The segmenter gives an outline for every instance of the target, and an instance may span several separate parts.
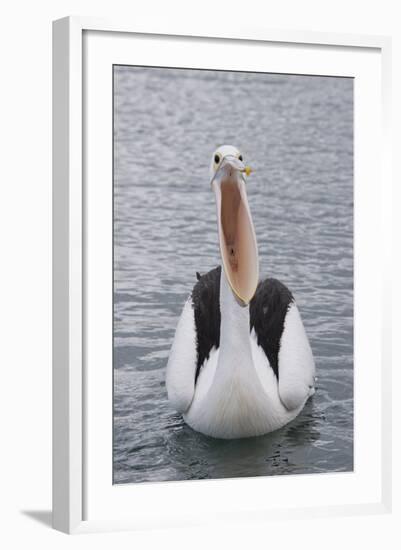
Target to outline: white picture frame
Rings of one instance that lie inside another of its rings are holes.
[[[369,401],[376,416],[370,436],[375,450],[366,465],[357,462],[356,472],[330,482],[330,475],[314,480],[314,476],[284,476],[288,479],[269,478],[152,484],[113,489],[109,470],[112,448],[106,458],[111,414],[108,401],[99,399],[91,391],[95,380],[89,375],[93,342],[92,294],[108,287],[110,272],[94,291],[87,274],[92,262],[110,261],[92,254],[94,231],[103,231],[104,242],[110,244],[109,224],[96,225],[96,212],[111,207],[107,187],[100,184],[95,195],[87,184],[92,176],[91,126],[96,113],[97,152],[107,153],[111,131],[109,115],[98,116],[109,98],[109,85],[100,87],[98,102],[88,102],[85,88],[91,78],[109,78],[107,68],[114,60],[127,62],[137,49],[136,40],[145,40],[141,46],[142,64],[179,65],[170,53],[195,43],[197,50],[219,51],[218,62],[207,61],[207,68],[245,69],[240,47],[271,48],[278,54],[271,62],[277,71],[288,72],[293,65],[286,63],[287,51],[297,49],[304,64],[298,71],[313,74],[327,61],[329,74],[360,76],[361,85],[372,88],[372,94],[356,116],[356,136],[362,135],[362,110],[374,106],[369,134],[374,142],[356,141],[356,178],[366,177],[366,188],[357,187],[356,223],[361,225],[361,235],[368,235],[372,247],[380,256],[382,266],[390,266],[388,243],[391,191],[389,149],[390,39],[386,37],[343,35],[309,32],[287,32],[271,30],[222,30],[173,27],[150,29],[124,22],[70,16],[54,22],[53,39],[53,526],[67,533],[191,524],[237,518],[244,521],[262,521],[278,517],[310,517],[314,515],[339,515],[389,511],[391,507],[391,463],[390,456],[391,418],[391,364],[388,320],[389,300],[385,300],[381,291],[387,286],[386,269],[371,269],[361,239],[357,247],[361,252],[355,271],[356,288],[362,298],[354,303],[362,323],[365,316],[363,294],[374,284],[374,305],[378,314],[376,336],[372,335],[373,354],[364,354],[363,344],[356,347],[371,367],[371,382],[358,389],[361,379],[357,374],[355,381],[361,412]],[[277,499],[265,506],[256,496],[256,491],[266,480],[270,494],[279,489],[281,494],[298,493],[310,486],[311,499],[296,499],[291,507]],[[213,499],[217,505],[200,518],[196,510],[183,505],[194,495],[201,506]],[[107,356],[103,352],[105,368],[100,372],[96,395],[107,394]],[[378,200],[381,206],[373,217],[379,225],[375,235],[369,233],[369,221]],[[88,402],[107,429],[96,431]],[[110,165],[99,165],[99,180],[110,178]],[[96,312],[99,320],[112,314],[106,298],[104,308]],[[255,498],[250,507],[238,505],[238,495]],[[361,422],[355,437],[363,441],[363,423],[357,409],[356,422]],[[372,166],[369,152],[379,145],[379,158]],[[191,68],[205,66],[198,54],[192,57]],[[96,330],[103,335],[109,326],[99,321]],[[94,448],[99,452],[96,464],[88,458]],[[162,513],[171,499],[175,499],[175,509]],[[218,514],[219,506],[230,501],[230,508]],[[236,60],[230,59],[228,51],[235,48]],[[319,491],[330,496],[319,501]],[[182,67],[189,61],[182,58]],[[338,485],[337,493],[330,486]]]

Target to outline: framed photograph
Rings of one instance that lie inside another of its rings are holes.
[[[228,32],[200,29],[145,29],[126,24],[76,17],[54,21],[53,44],[53,233],[54,320],[53,325],[53,527],[69,532],[185,525],[227,520],[252,521],[330,514],[384,513],[390,509],[390,366],[387,303],[384,297],[387,281],[390,192],[388,132],[389,117],[390,41],[384,37],[332,35],[269,30]]]

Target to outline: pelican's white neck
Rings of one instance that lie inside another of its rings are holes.
[[[220,347],[219,360],[217,370],[220,374],[225,373],[230,377],[235,373],[248,371],[253,366],[250,337],[249,305],[245,306],[240,305],[234,295],[227,279],[223,267],[221,271],[220,288],[220,306],[221,316],[220,339]]]
[[[239,333],[245,332],[245,336],[249,336],[249,305],[244,306],[240,304],[234,295],[227,278],[223,266],[221,270],[220,287],[220,300],[221,322],[221,333],[227,336],[234,332],[238,337]]]

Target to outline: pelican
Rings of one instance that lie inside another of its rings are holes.
[[[216,199],[218,232],[222,265],[201,276],[197,273],[197,281],[181,313],[170,352],[166,372],[166,387],[170,403],[192,429],[215,438],[229,439],[259,436],[279,429],[297,416],[315,390],[315,365],[311,349],[298,308],[291,292],[283,283],[271,277],[259,282],[259,272],[257,243],[246,192],[246,181],[252,170],[245,163],[239,149],[224,144],[213,153],[210,169],[211,185]]]

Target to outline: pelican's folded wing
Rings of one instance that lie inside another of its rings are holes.
[[[315,367],[311,349],[296,303],[292,294],[284,284],[274,278],[269,278],[260,283],[250,305],[250,316],[251,330],[255,329],[258,345],[262,347],[270,365],[277,377],[279,394],[281,401],[288,410],[293,410],[303,405],[308,397],[314,390],[314,383]]]
[[[202,276],[197,275],[198,281],[195,285],[191,295],[185,304],[177,326],[176,331],[167,366],[166,384],[169,400],[174,408],[179,412],[184,413],[192,402],[197,379],[203,366],[208,359],[212,348],[219,348],[220,330],[220,317],[219,296],[221,267],[217,267]]]

